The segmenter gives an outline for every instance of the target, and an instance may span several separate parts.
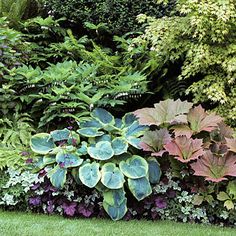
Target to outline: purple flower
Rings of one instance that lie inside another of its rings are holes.
[[[73,128],[73,126],[71,126],[67,127],[68,130],[72,130]]]
[[[34,197],[29,198],[29,204],[35,206],[37,206],[41,204],[41,198],[38,196]]]
[[[89,206],[91,207],[87,207],[86,205],[82,204],[80,204],[78,208],[78,212],[84,216],[88,218],[92,215],[93,211],[93,207]]]
[[[64,213],[68,216],[74,216],[74,215],[76,211],[77,204],[74,202],[73,202],[69,204],[65,203],[63,203],[62,208],[64,209]]]
[[[160,208],[161,209],[165,209],[167,207],[167,203],[165,199],[166,198],[160,197],[158,197],[155,199],[155,203],[156,207]]]
[[[28,158],[25,162],[26,164],[30,164],[33,163],[33,159],[32,158]]]
[[[20,154],[22,155],[20,156],[29,156],[30,154],[30,153],[26,151],[22,151]]]

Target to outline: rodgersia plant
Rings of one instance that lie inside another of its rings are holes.
[[[169,100],[162,101],[154,105],[154,108],[145,108],[135,111],[134,113],[139,119],[140,125],[148,125],[154,127],[151,131],[147,131],[144,135],[140,145],[144,151],[151,152],[152,156],[160,157],[165,155],[169,156],[172,164],[177,160],[183,166],[185,164],[194,171],[194,175],[205,177],[205,180],[217,183],[227,179],[226,176],[236,176],[236,142],[233,138],[233,131],[223,123],[223,118],[212,113],[208,114],[200,105],[192,108],[193,103],[172,100],[168,99]]]
[[[155,158],[151,157],[146,159],[140,156],[135,154],[140,144],[140,138],[146,130],[146,126],[140,125],[134,115],[130,113],[125,115],[122,119],[115,119],[110,113],[103,109],[97,107],[91,114],[91,119],[80,123],[77,132],[67,129],[52,131],[50,134],[42,133],[34,135],[31,140],[31,149],[40,156],[38,164],[38,169],[45,169],[52,184],[57,188],[63,188],[65,183],[67,174],[71,173],[78,184],[82,184],[90,188],[95,188],[102,192],[103,198],[103,207],[113,220],[121,219],[127,211],[127,200],[125,193],[125,185],[137,200],[141,200],[150,195],[152,191],[151,184],[158,183],[161,173],[159,165]]]

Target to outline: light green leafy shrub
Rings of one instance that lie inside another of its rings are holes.
[[[141,45],[145,48],[151,50],[153,55],[154,53],[158,71],[164,71],[172,63],[181,63],[181,71],[178,78],[180,80],[190,80],[191,86],[187,89],[186,93],[192,95],[194,103],[206,103],[211,105],[209,106],[224,116],[231,125],[236,126],[235,91],[235,75],[236,69],[235,64],[236,40],[236,2],[232,0],[221,1],[221,0],[198,1],[184,0],[186,1],[179,0],[177,3],[174,16],[157,19],[143,15],[139,15],[139,21],[148,23],[144,34],[134,39],[130,47],[130,51],[134,50]]]

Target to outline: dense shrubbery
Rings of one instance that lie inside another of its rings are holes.
[[[120,34],[125,33],[139,29],[140,25],[137,24],[136,17],[138,14],[143,13],[147,14],[151,16],[160,17],[170,13],[170,11],[175,1],[171,1],[171,3],[166,6],[157,4],[156,0],[135,0],[131,1],[127,0],[112,0],[106,1],[100,0],[95,2],[90,0],[71,0],[67,1],[57,0],[42,0],[46,6],[46,10],[51,14],[57,17],[65,17],[70,20],[78,24],[82,25],[86,22],[90,22],[96,25],[100,23],[105,23],[108,31],[114,34]]]

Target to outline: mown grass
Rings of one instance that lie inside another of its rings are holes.
[[[31,214],[16,212],[6,212],[0,211],[0,236],[78,236],[114,236],[112,235],[136,236],[184,236],[188,235],[193,236],[236,236],[236,229],[192,224],[175,223],[168,221],[154,221],[156,222],[142,220],[140,221],[135,220],[131,221],[124,221],[112,222],[111,220],[97,219],[65,219],[59,216],[52,216]]]

